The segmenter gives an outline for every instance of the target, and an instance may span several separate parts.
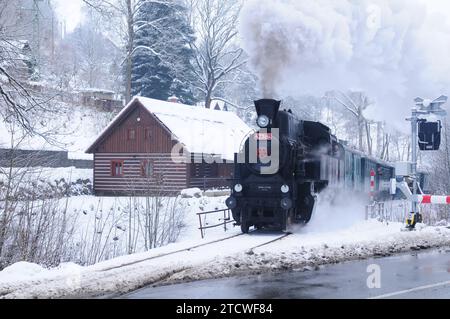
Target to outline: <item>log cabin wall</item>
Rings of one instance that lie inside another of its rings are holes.
[[[172,140],[170,132],[165,129],[164,125],[148,112],[140,103],[136,102],[134,107],[127,113],[123,115],[123,119],[111,128],[104,137],[96,146],[94,156],[94,186],[95,194],[99,196],[117,196],[169,194],[176,193],[188,186],[187,177],[187,163],[177,163],[172,160],[171,153],[173,147],[177,142]],[[178,157],[177,162],[183,158]]]
[[[171,134],[164,128],[163,124],[148,112],[144,108],[140,103],[136,102],[136,106],[127,114],[122,122],[112,128],[111,132],[101,143],[96,149],[96,153],[170,153],[176,141],[171,140]],[[132,135],[132,130],[134,130],[134,139]]]
[[[142,195],[151,194],[169,194],[176,193],[187,187],[187,165],[182,163],[178,164],[173,162],[170,154],[155,153],[151,154],[147,153],[142,154],[132,153],[95,153],[94,183],[94,187],[96,195],[101,196],[106,196],[110,195],[117,196]],[[110,163],[123,163],[122,174],[114,174],[112,164]]]

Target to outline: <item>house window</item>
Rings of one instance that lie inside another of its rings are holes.
[[[142,161],[141,162],[141,175],[145,177],[149,177],[153,176],[154,172],[154,163],[150,160],[144,160]]]
[[[135,140],[136,138],[136,130],[133,128],[129,129],[128,130],[128,140]]]
[[[123,176],[124,161],[111,161],[111,174],[114,178],[115,177]]]
[[[152,137],[152,132],[151,128],[147,127],[148,128],[145,128],[144,132],[144,136],[145,140],[150,140]]]

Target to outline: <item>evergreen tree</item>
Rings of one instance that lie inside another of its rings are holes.
[[[188,44],[195,39],[187,18],[187,10],[178,0],[156,1],[140,0],[144,1],[139,10],[136,17],[132,77],[132,94],[158,99],[165,100],[170,96],[175,95],[184,103],[191,104],[195,102],[191,88],[193,73],[192,61],[193,53]]]

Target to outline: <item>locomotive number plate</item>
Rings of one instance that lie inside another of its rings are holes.
[[[255,139],[258,140],[267,141],[272,140],[272,133],[263,133],[259,132],[254,135]]]
[[[257,188],[258,191],[267,192],[271,192],[272,190],[272,186],[270,185],[258,185]]]

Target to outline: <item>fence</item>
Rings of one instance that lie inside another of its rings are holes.
[[[195,187],[199,188],[204,191],[205,191],[212,188],[225,188],[230,187],[230,182],[228,178],[224,177],[214,178],[200,177],[198,178],[191,178],[190,183],[190,187]]]
[[[204,212],[197,213],[199,220],[199,231],[200,229],[202,239],[204,238],[205,234],[204,230],[223,226],[226,233],[227,229],[227,224],[235,222],[231,219],[231,218],[229,209],[223,209],[221,210],[220,210]],[[202,216],[205,216],[213,214],[220,214],[218,213],[223,213],[223,218],[219,218],[218,220],[220,220],[224,221],[213,225],[208,225],[207,221],[206,223],[206,219],[202,222]],[[205,223],[204,227],[203,222]]]
[[[366,219],[375,218],[383,222],[405,222],[406,218],[408,217],[411,210],[411,203],[407,200],[394,200],[382,203],[375,202],[372,204],[366,206]],[[436,225],[450,219],[450,214],[444,209],[448,206],[436,205],[418,205],[423,218],[423,223],[430,225]]]
[[[383,202],[372,202],[374,203],[370,204],[365,207],[365,219],[367,220],[370,218],[378,218],[385,215],[385,207]]]
[[[24,150],[0,149],[0,166],[8,168],[12,161],[14,167],[35,167],[39,166],[56,168],[59,167],[72,167],[90,169],[88,168],[93,168],[93,160],[73,159],[69,159],[67,151],[56,151],[34,150]]]

